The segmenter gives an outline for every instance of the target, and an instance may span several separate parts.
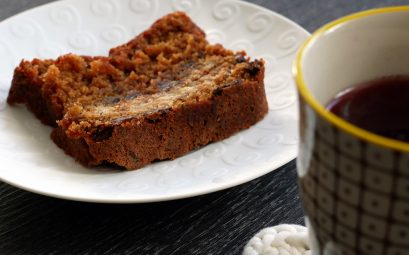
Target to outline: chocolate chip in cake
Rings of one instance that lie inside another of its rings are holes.
[[[92,135],[92,139],[95,141],[102,141],[108,139],[112,136],[113,130],[115,128],[111,127],[105,127],[95,131]]]
[[[129,92],[124,98],[127,100],[131,100],[141,95],[141,93],[136,91],[131,91],[133,92]]]
[[[237,63],[241,63],[246,62],[246,59],[243,55],[239,54],[240,55],[236,55],[235,58],[235,59]]]
[[[259,72],[261,68],[260,63],[258,60],[254,60],[256,61],[249,63],[249,65],[247,69],[249,74],[252,76],[256,76]]]
[[[110,97],[106,97],[104,100],[105,104],[115,104],[119,103],[121,99],[119,97],[115,96],[108,96]]]
[[[223,89],[219,87],[217,88],[213,91],[213,95],[216,96],[221,96],[223,92]]]

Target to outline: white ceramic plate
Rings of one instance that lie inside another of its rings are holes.
[[[61,198],[84,201],[115,203],[133,203],[169,200],[199,195],[235,186],[263,175],[287,163],[296,156],[298,141],[296,92],[291,76],[291,63],[298,47],[308,36],[307,32],[289,20],[273,12],[254,5],[239,1],[199,0],[67,0],[45,5],[20,14],[0,23],[0,152],[1,158],[0,179],[15,186],[38,193]],[[221,142],[215,143],[175,160],[156,163],[137,171],[127,171],[121,172],[108,169],[86,169],[54,145],[49,136],[51,129],[43,125],[23,107],[10,107],[5,102],[14,68],[22,58],[53,58],[68,52],[90,55],[107,54],[109,48],[125,42],[148,27],[156,19],[174,10],[184,10],[206,31],[209,41],[222,43],[226,47],[236,50],[245,50],[253,58],[265,58],[267,65],[265,84],[269,102],[269,114],[264,120],[253,127]]]

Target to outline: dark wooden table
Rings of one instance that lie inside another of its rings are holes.
[[[298,196],[295,161],[291,162],[271,173],[245,184],[226,190],[198,197],[174,201],[146,204],[112,205],[75,202],[46,197],[21,190],[0,182],[0,255],[31,254],[241,254],[244,245],[256,232],[265,227],[283,223],[303,224],[303,213]],[[285,15],[311,32],[327,22],[349,13],[371,8],[389,5],[403,5],[409,1],[387,0],[362,0],[358,1],[314,0],[253,0],[250,1]],[[32,7],[52,1],[48,0],[0,0],[0,20]]]

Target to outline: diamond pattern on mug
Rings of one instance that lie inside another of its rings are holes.
[[[363,215],[361,218],[360,222],[360,226],[361,232],[362,233],[371,237],[378,238],[376,239],[381,239],[385,237],[386,233],[386,222],[377,218],[367,215]]]
[[[355,250],[349,248],[344,246],[341,246],[340,248],[342,252],[342,255],[356,255],[356,254]]]
[[[397,180],[397,188],[396,192],[398,197],[405,198],[409,198],[409,178],[406,178],[402,177]]]
[[[333,242],[326,242],[322,247],[323,253],[321,254],[328,255],[343,255],[343,253],[338,244],[336,244]]]
[[[394,158],[393,151],[378,147],[378,146],[371,144],[367,144],[367,147],[365,151],[365,159],[368,165],[370,165],[386,170],[392,170],[392,169],[394,165]]]
[[[339,224],[337,225],[336,226],[336,230],[335,235],[337,240],[342,243],[349,246],[350,247],[355,247],[356,243],[356,232]]]
[[[345,155],[340,154],[338,157],[339,161],[338,162],[338,170],[340,175],[345,178],[349,179],[353,181],[358,182],[361,180],[361,171],[362,173],[361,167],[362,167],[359,161],[356,161],[349,157],[343,156]]]
[[[308,174],[306,175],[300,179],[300,180],[302,187],[307,194],[312,197],[315,197],[317,184],[313,178],[309,175]]]
[[[356,159],[360,159],[362,155],[362,148],[359,140],[352,136],[346,133],[342,132],[337,132],[338,136],[338,140],[337,144],[342,154],[348,155],[348,156]]]
[[[359,247],[360,251],[366,254],[377,255],[382,255],[383,253],[383,249],[384,249],[383,245],[380,241],[372,239],[370,239],[366,237],[361,237],[359,241]]]
[[[333,220],[327,214],[322,211],[318,211],[318,215],[317,213],[318,218],[316,219],[318,219],[317,223],[320,228],[322,228],[329,233],[332,233],[333,231]]]
[[[325,166],[321,164],[321,165],[318,166],[318,179],[319,185],[323,186],[332,192],[336,191],[335,190],[335,177],[333,172]]]
[[[330,215],[333,215],[334,211],[334,200],[332,196],[327,190],[320,187],[319,186],[317,196],[318,194],[318,205],[319,209],[323,210]]]
[[[308,168],[308,175],[310,175],[312,177],[317,177],[318,175],[318,167],[319,163],[316,158],[317,157],[313,157],[310,162],[310,164]]]
[[[315,219],[316,217],[316,207],[309,195],[304,193],[305,194],[301,194],[302,199],[303,203],[304,210],[307,212],[308,212],[308,217],[312,219]]]
[[[407,255],[408,250],[407,248],[397,247],[392,247],[388,248],[388,249],[386,254],[389,255]]]
[[[404,175],[409,176],[409,154],[401,154],[399,155],[398,164],[398,169],[400,173]]]
[[[326,166],[331,168],[335,168],[335,153],[333,149],[333,148],[322,142],[318,144],[318,153],[320,161],[324,162]]]
[[[409,223],[409,202],[400,200],[398,200],[394,202],[393,207],[393,211],[392,213],[393,219],[399,222],[406,223],[406,224]]]
[[[388,238],[391,243],[396,244],[408,246],[409,242],[409,227],[397,224],[392,224],[392,225],[390,228],[389,234],[389,238]]]
[[[363,208],[365,211],[377,216],[386,217],[388,213],[390,202],[390,200],[388,196],[382,195],[381,194],[368,191],[365,191],[363,196],[363,200],[362,204]]]
[[[338,197],[346,202],[347,202],[356,206],[359,204],[360,188],[357,184],[352,183],[341,178],[338,182],[337,193]]]
[[[365,172],[365,178],[364,176],[365,183],[368,188],[389,194],[391,192],[393,179],[391,175],[381,171],[378,171],[370,167],[368,167]]]
[[[327,233],[322,229],[320,229],[315,233],[317,233],[318,239],[319,240],[321,244],[325,244],[331,242],[333,238],[332,235],[331,235]]]
[[[328,143],[332,145],[335,144],[335,135],[334,130],[332,125],[327,122],[327,121],[320,118],[318,118],[317,132],[319,133],[321,139]]]
[[[337,221],[341,224],[350,228],[355,229],[357,225],[357,221],[358,217],[357,208],[352,207],[342,202],[338,201],[337,204],[336,215]]]

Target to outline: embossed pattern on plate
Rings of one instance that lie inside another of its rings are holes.
[[[0,63],[0,150],[2,161],[0,179],[21,188],[50,196],[83,201],[117,203],[136,203],[168,200],[199,195],[235,186],[263,175],[285,164],[296,156],[298,143],[296,92],[291,76],[291,64],[297,49],[308,35],[306,31],[287,19],[273,12],[245,2],[230,0],[121,0],[67,0],[46,5],[13,17],[0,23],[0,52],[2,56]],[[64,53],[95,55],[106,55],[110,48],[126,41],[145,29],[158,18],[174,10],[184,10],[205,30],[211,43],[219,43],[236,50],[246,50],[252,58],[264,58],[266,62],[266,77],[265,82],[270,111],[265,119],[253,127],[218,143],[214,143],[175,160],[155,163],[140,170],[127,172],[104,168],[88,169],[77,163],[54,145],[49,138],[50,128],[43,125],[23,107],[9,107],[5,102],[14,69],[21,59],[42,58],[53,58]]]

